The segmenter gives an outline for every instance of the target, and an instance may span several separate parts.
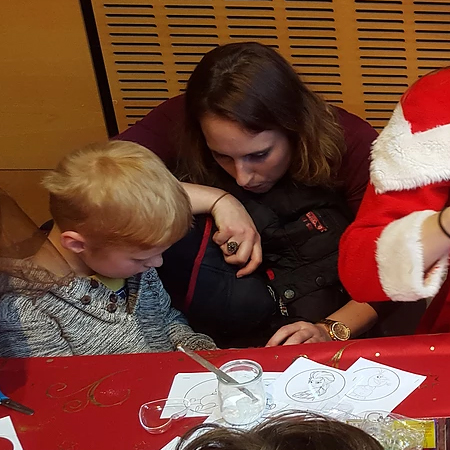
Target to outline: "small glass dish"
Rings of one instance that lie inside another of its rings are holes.
[[[171,427],[172,423],[186,416],[190,406],[190,402],[186,399],[182,398],[165,398],[148,402],[142,405],[139,410],[139,419],[142,426],[146,431],[152,434],[158,434],[163,433]]]

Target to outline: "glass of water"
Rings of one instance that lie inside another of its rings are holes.
[[[266,398],[264,385],[262,377],[263,372],[261,366],[256,362],[249,360],[234,360],[223,365],[220,369],[237,381],[234,383],[219,379],[218,386],[219,405],[222,416],[225,421],[232,425],[244,425],[249,424],[260,418],[264,410],[266,402]]]

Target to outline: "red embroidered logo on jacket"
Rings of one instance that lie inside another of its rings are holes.
[[[310,211],[302,217],[302,219],[308,229],[311,231],[314,229],[318,230],[320,232],[324,232],[328,230],[328,229],[325,225],[321,223],[318,217],[311,211]]]

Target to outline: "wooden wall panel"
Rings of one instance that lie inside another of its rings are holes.
[[[430,70],[450,64],[450,0],[444,0],[246,0],[107,0],[93,0],[93,4],[120,130],[124,130],[162,101],[183,91],[189,75],[204,53],[218,45],[232,41],[257,40],[278,49],[293,65],[312,89],[319,93],[332,103],[340,105],[368,120],[378,129],[384,126],[401,94],[415,79]]]
[[[38,225],[40,225],[48,220],[50,216],[48,205],[49,201],[47,192],[40,184],[42,177],[49,171],[39,170],[18,170],[12,171],[4,170],[0,170],[0,187],[11,195],[15,200],[24,210],[27,214]]]
[[[107,135],[83,20],[78,0],[42,0],[35,2],[24,0],[2,2],[0,18],[0,50],[1,58],[0,83],[0,134],[2,141],[0,153],[0,187],[9,188],[20,195],[21,205],[38,222],[42,217],[36,206],[45,205],[46,199],[41,200],[42,191],[38,183],[42,170],[53,168],[64,154],[73,149],[93,141],[106,139]]]

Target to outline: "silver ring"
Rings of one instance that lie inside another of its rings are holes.
[[[238,243],[234,241],[229,241],[231,242],[227,242],[227,249],[228,253],[233,254],[234,254],[238,251],[239,247],[239,245]]]

